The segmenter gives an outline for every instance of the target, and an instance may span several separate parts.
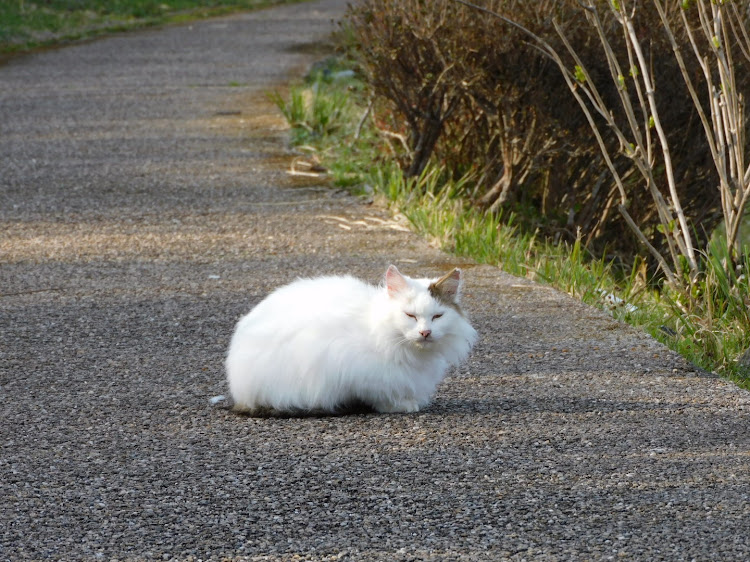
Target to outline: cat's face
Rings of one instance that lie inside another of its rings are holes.
[[[386,275],[386,284],[390,299],[394,306],[392,313],[392,321],[405,340],[419,348],[428,349],[447,336],[453,334],[453,329],[461,318],[458,303],[461,285],[460,270],[455,270],[439,280],[411,279],[402,275],[392,265]]]
[[[425,348],[437,342],[450,333],[450,329],[455,321],[456,311],[448,306],[442,305],[428,294],[427,290],[416,292],[411,298],[407,298],[401,303],[400,310],[401,314],[397,321],[399,328],[405,339],[418,347]]]

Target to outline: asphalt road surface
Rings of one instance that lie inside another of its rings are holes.
[[[106,560],[741,560],[750,558],[750,394],[720,379],[703,375],[654,340],[565,295],[488,267],[463,263],[432,248],[386,211],[320,184],[320,180],[291,177],[284,122],[265,96],[324,56],[328,34],[345,9],[345,0],[325,0],[157,30],[132,33],[11,59],[0,71],[0,560]],[[235,321],[272,289],[299,276],[351,273],[377,283],[390,262],[410,275],[436,275],[459,263],[466,269],[465,305],[481,337],[468,363],[449,374],[430,407],[416,414],[249,418],[210,404],[210,398],[226,392],[222,362]]]

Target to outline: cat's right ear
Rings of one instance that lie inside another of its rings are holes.
[[[389,297],[393,297],[408,288],[408,283],[404,277],[394,265],[390,265],[385,275],[385,282]]]

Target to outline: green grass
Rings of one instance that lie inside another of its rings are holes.
[[[52,46],[70,41],[89,38],[104,34],[149,26],[188,21],[204,17],[226,14],[235,11],[261,8],[269,5],[300,0],[35,0],[0,0],[0,53],[12,53],[25,51],[40,47]]]
[[[405,178],[393,157],[394,151],[377,132],[371,121],[354,137],[365,109],[363,85],[355,79],[328,82],[317,76],[292,89],[288,101],[275,94],[274,99],[292,126],[293,142],[315,152],[331,173],[333,183],[379,199],[407,217],[416,231],[429,238],[446,251],[483,263],[497,265],[512,274],[550,285],[590,304],[610,310],[613,316],[641,328],[703,369],[718,373],[750,389],[750,371],[740,366],[737,359],[750,347],[750,281],[743,273],[727,273],[723,267],[720,250],[713,245],[703,257],[704,277],[688,291],[673,289],[656,280],[645,278],[645,266],[638,259],[630,271],[590,255],[581,242],[555,244],[521,228],[513,215],[504,216],[486,213],[469,204],[472,187],[471,173],[457,180],[451,178],[438,164],[432,163],[419,178]]]

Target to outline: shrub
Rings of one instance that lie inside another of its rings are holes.
[[[616,253],[629,262],[644,250],[617,210],[620,197],[590,127],[554,63],[516,27],[450,0],[360,0],[350,8],[347,21],[356,39],[360,61],[378,102],[378,124],[405,134],[409,150],[400,156],[407,175],[419,175],[430,158],[436,159],[458,177],[473,170],[476,184],[470,194],[474,204],[492,211],[508,208],[528,218],[527,225],[541,228],[547,234],[574,240],[579,229],[589,249]],[[659,91],[659,111],[671,150],[678,196],[700,246],[704,245],[722,215],[715,168],[706,149],[704,133],[658,15],[651,2],[639,2],[633,20]],[[552,23],[556,20],[599,89],[616,122],[625,124],[625,115],[619,107],[619,87],[627,87],[627,76],[620,85],[610,81],[610,71],[595,29],[588,25],[577,0],[550,0],[535,2],[496,0],[482,5],[508,17],[549,42],[559,53],[567,52]],[[666,253],[667,242],[652,196],[642,183],[632,160],[622,154],[626,149],[611,129],[602,126],[603,138],[628,191],[628,212],[653,246]],[[625,69],[631,69],[620,25],[605,2],[601,1],[602,29]],[[745,60],[737,74],[740,87],[746,88],[750,75]],[[675,40],[686,53],[692,49],[684,33],[675,33]],[[666,14],[672,22],[681,17],[678,2]],[[565,62],[571,70],[577,65],[570,57]],[[657,180],[662,180],[666,171],[656,169]]]

